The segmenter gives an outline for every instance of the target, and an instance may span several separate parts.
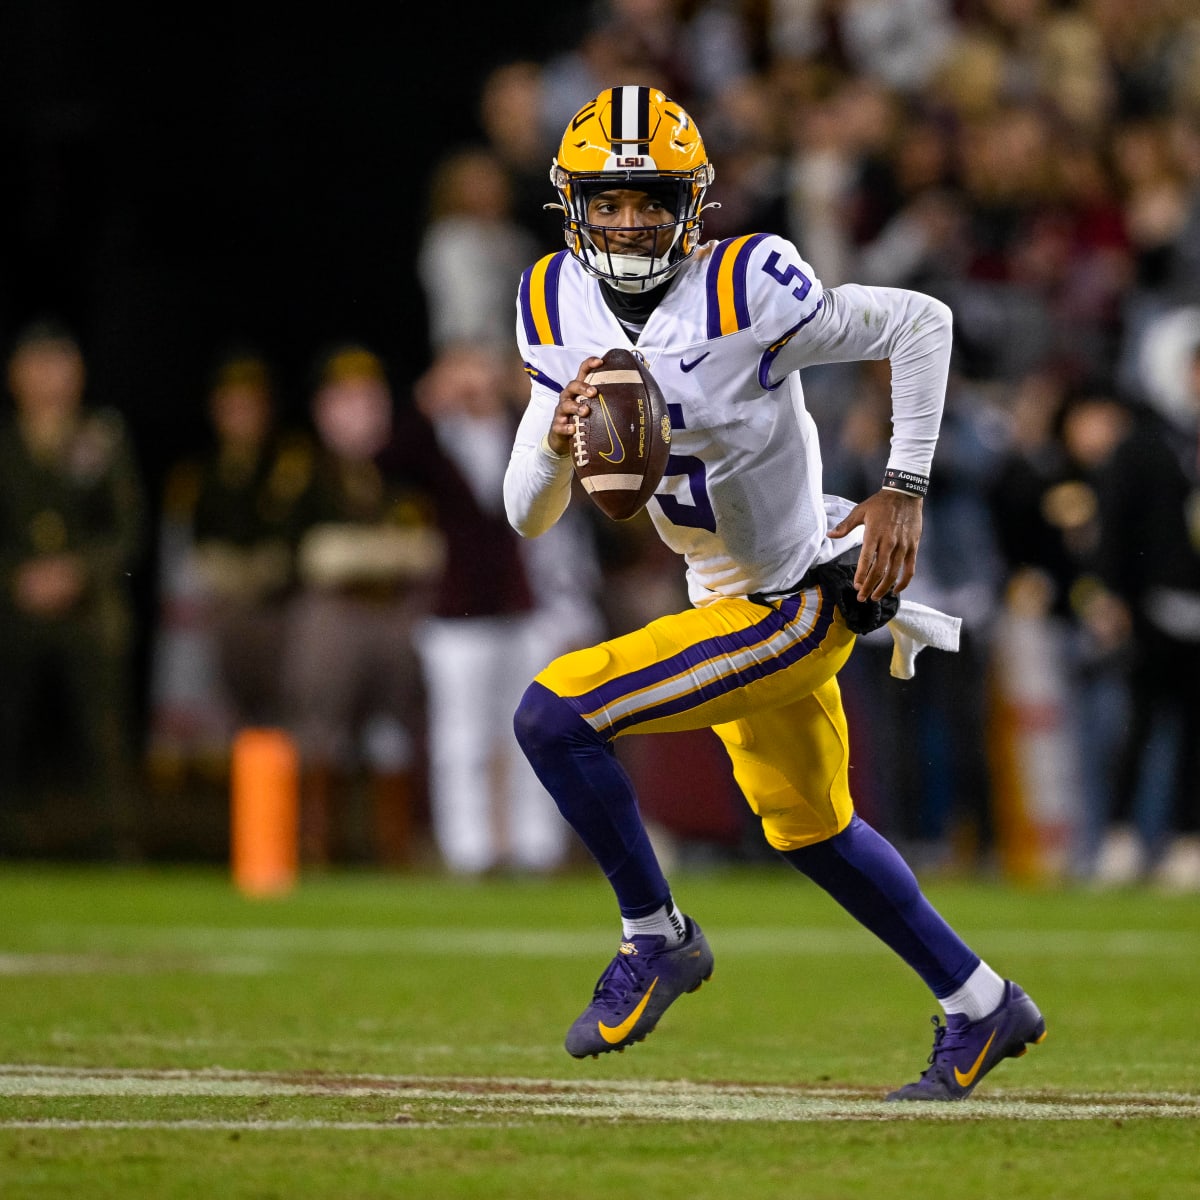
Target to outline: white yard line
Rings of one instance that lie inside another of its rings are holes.
[[[676,1081],[577,1081],[500,1077],[460,1078],[369,1075],[292,1076],[226,1071],[80,1069],[0,1064],[0,1100],[63,1098],[159,1098],[306,1097],[325,1100],[369,1096],[394,1098],[401,1112],[376,1122],[330,1119],[216,1119],[30,1118],[16,1114],[0,1119],[0,1129],[300,1129],[375,1130],[469,1124],[524,1125],[546,1118],[629,1119],[648,1121],[789,1122],[932,1120],[1106,1121],[1140,1118],[1200,1120],[1200,1093],[1039,1094],[1003,1092],[956,1105],[890,1104],[833,1088],[706,1084]]]

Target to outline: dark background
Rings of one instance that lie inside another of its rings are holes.
[[[12,0],[0,5],[0,338],[6,346],[25,321],[51,313],[69,322],[81,339],[89,366],[89,399],[121,410],[130,425],[154,507],[171,464],[202,446],[207,430],[202,401],[215,355],[231,344],[253,343],[278,369],[283,415],[303,420],[309,367],[322,348],[340,339],[364,340],[386,357],[401,398],[428,361],[425,314],[413,263],[422,228],[429,171],[440,154],[480,135],[476,116],[480,83],[491,66],[517,58],[544,58],[577,38],[571,7],[513,3],[486,6],[337,3],[306,12],[299,6],[209,4],[144,9],[79,0]],[[154,544],[134,584],[144,631],[139,656],[144,684],[156,611]]]
[[[115,405],[129,417],[151,473],[203,435],[201,399],[212,356],[227,342],[252,340],[273,356],[281,372],[285,401],[295,402],[310,362],[323,344],[345,337],[365,339],[386,355],[400,383],[417,375],[426,355],[424,313],[412,265],[422,223],[428,171],[441,152],[475,136],[478,85],[489,67],[517,57],[543,57],[573,38],[568,9],[517,3],[483,6],[338,3],[305,14],[299,6],[172,6],[140,13],[81,0],[17,0],[0,6],[0,230],[0,333],[6,342],[28,318],[53,310],[77,328],[90,361],[92,400]]]

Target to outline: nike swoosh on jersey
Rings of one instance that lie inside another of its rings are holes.
[[[680,364],[680,368],[683,373],[688,373],[697,367],[704,359],[708,357],[711,351],[707,351],[691,362],[681,360]]]
[[[954,1069],[955,1078],[960,1086],[967,1087],[974,1081],[996,1035],[996,1029],[991,1035],[975,1061],[966,1073],[960,1072],[956,1065]]]
[[[610,1044],[616,1044],[629,1035],[642,1015],[657,984],[657,976],[647,990],[645,995],[630,1015],[618,1025],[614,1027],[608,1026],[602,1022],[597,1023],[599,1033],[604,1040]]]

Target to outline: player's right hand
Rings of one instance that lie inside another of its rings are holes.
[[[548,447],[560,456],[568,454],[571,448],[571,439],[574,434],[576,416],[587,416],[590,412],[588,401],[596,396],[597,390],[594,385],[585,382],[587,375],[601,366],[603,361],[600,357],[592,356],[582,361],[574,381],[570,381],[562,391],[547,438]]]

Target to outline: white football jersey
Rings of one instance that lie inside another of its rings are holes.
[[[861,541],[862,528],[835,543],[826,533],[853,505],[823,494],[821,456],[816,427],[805,405],[798,368],[823,362],[892,358],[894,435],[889,465],[924,475],[929,471],[942,410],[950,352],[950,310],[928,296],[902,290],[848,285],[826,291],[790,241],[762,233],[705,244],[685,263],[634,344],[603,298],[602,287],[566,250],[547,256],[523,273],[517,301],[517,340],[532,386],[506,475],[505,500],[510,522],[525,536],[537,536],[559,517],[570,499],[571,459],[552,456],[544,442],[563,386],[576,377],[582,360],[615,347],[632,348],[642,357],[667,399],[671,420],[670,455],[664,478],[647,509],[661,538],[686,561],[690,598],[698,605],[714,597],[788,590],[815,563],[831,559]]]

